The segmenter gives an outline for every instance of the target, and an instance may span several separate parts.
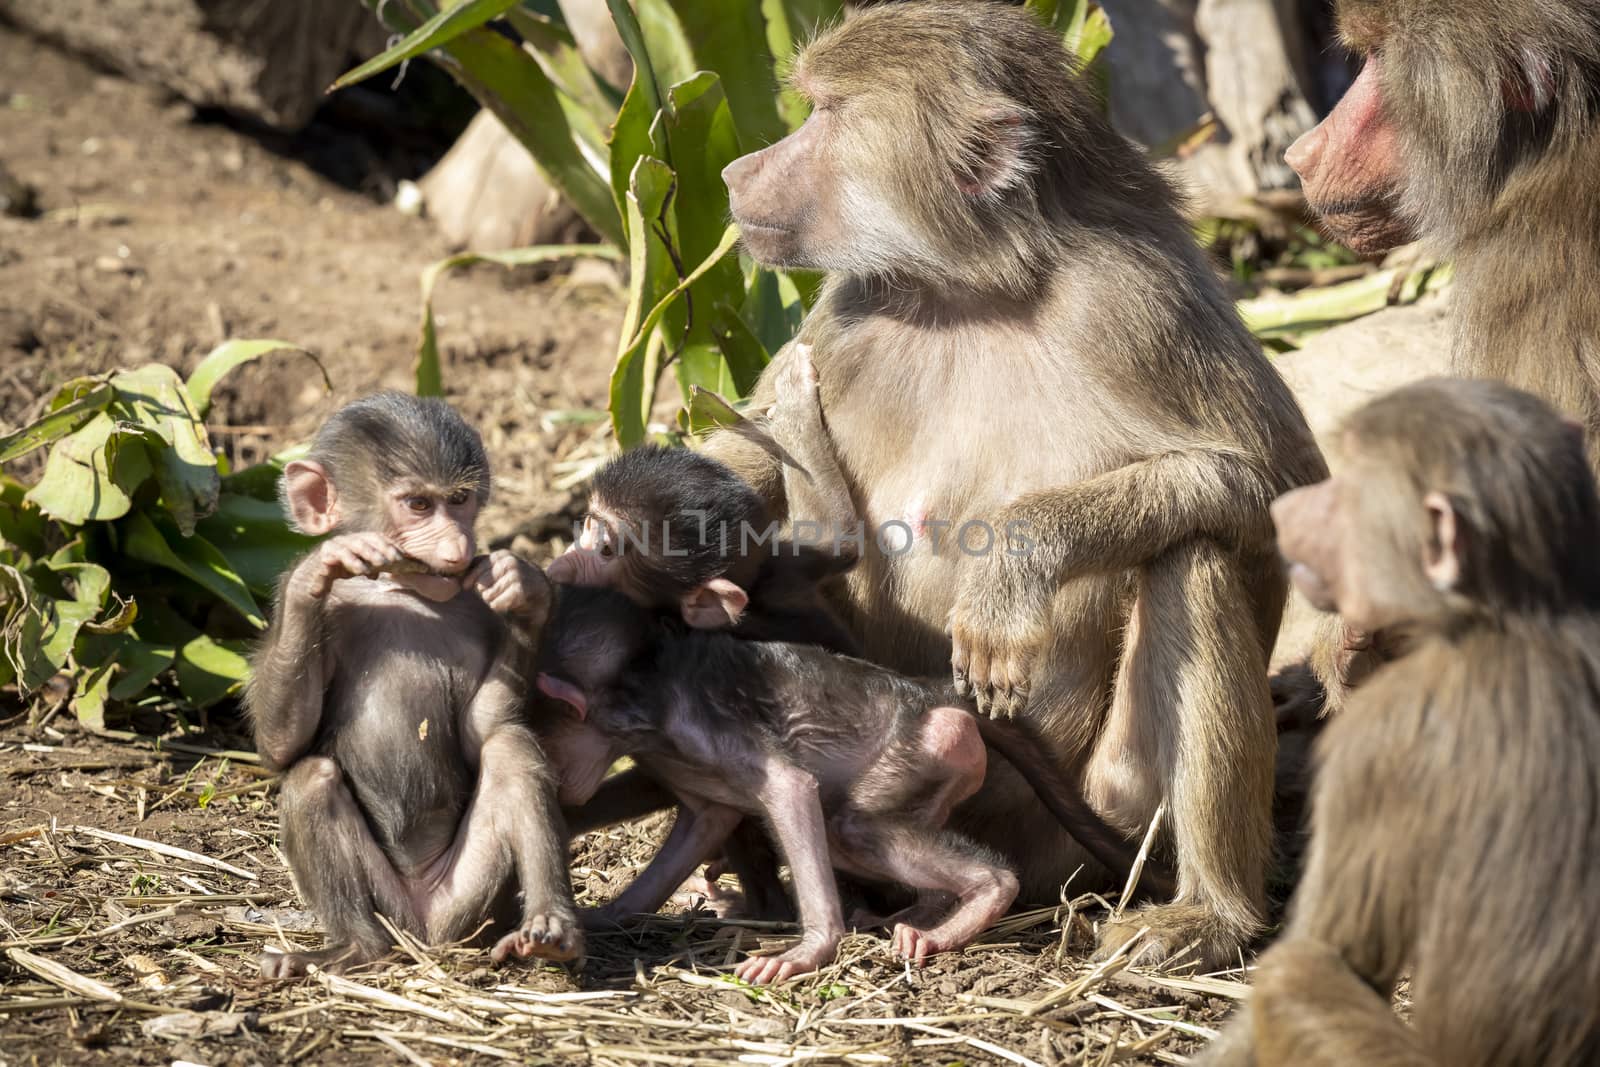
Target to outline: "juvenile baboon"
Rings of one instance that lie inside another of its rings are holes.
[[[1367,59],[1360,76],[1331,114],[1290,149],[1286,159],[1301,176],[1307,198],[1335,236],[1360,251],[1376,254],[1419,236],[1455,265],[1452,361],[1456,374],[1499,379],[1540,396],[1585,424],[1590,462],[1600,470],[1600,0],[1521,0],[1512,4],[1467,0],[1340,0],[1339,26],[1346,43]],[[1327,705],[1339,707],[1349,686],[1371,671],[1383,652],[1369,648],[1370,636],[1329,631],[1312,655],[1312,665],[1327,689]],[[1297,700],[1320,700],[1320,687],[1298,692]]]
[[[986,715],[1026,715],[1058,767],[1080,773],[1088,803],[1121,834],[1136,840],[1165,801],[1163,848],[1179,868],[1176,897],[1102,929],[1102,953],[1149,927],[1141,958],[1227,961],[1262,928],[1275,740],[1265,671],[1287,588],[1272,542],[1268,503],[1283,490],[1323,477],[1325,468],[1294,400],[1241,323],[1176,207],[1173,191],[1108,124],[1056,39],[1021,9],[991,3],[907,2],[866,9],[822,36],[797,59],[793,81],[815,108],[800,131],[724,171],[747,251],[765,263],[830,272],[800,336],[815,360],[828,429],[855,513],[868,525],[862,563],[848,578],[846,617],[869,657],[916,676],[949,669]],[[1112,880],[1050,817],[1024,780],[996,761],[980,793],[955,813],[953,825],[996,848],[1019,868],[1023,901],[1052,903],[1071,874],[1088,861],[1088,879]],[[782,465],[742,436],[723,432],[710,445],[790,520],[826,519],[786,505]],[[754,392],[763,407],[789,354],[781,352]]]
[[[345,405],[322,426],[307,457],[286,466],[282,496],[295,527],[308,534],[333,534],[290,570],[280,585],[273,621],[253,660],[245,701],[263,763],[285,771],[281,798],[282,844],[297,883],[326,929],[327,948],[321,952],[263,953],[262,973],[276,978],[304,973],[308,965],[337,969],[377,959],[393,944],[377,914],[430,943],[459,940],[493,917],[501,927],[491,955],[575,959],[584,946],[567,877],[564,831],[544,755],[522,716],[542,625],[551,607],[550,587],[538,570],[502,551],[475,558],[474,521],[490,490],[487,460],[479,436],[445,403],[391,392]]]
[[[1404,630],[1408,646],[1356,691],[1320,737],[1309,862],[1283,939],[1261,957],[1249,1005],[1199,1061],[1206,1064],[1385,1065],[1576,1067],[1600,1062],[1600,920],[1593,903],[1600,896],[1600,693],[1600,505],[1579,432],[1540,399],[1494,382],[1434,378],[1368,403],[1346,422],[1340,439],[1349,463],[1330,481],[1286,495],[1273,510],[1296,583],[1314,603],[1364,630]],[[1404,971],[1411,975],[1412,1026],[1399,1022],[1387,1000]]]

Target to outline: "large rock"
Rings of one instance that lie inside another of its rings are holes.
[[[1109,78],[1109,101],[1113,122],[1123,134],[1165,156],[1209,122],[1216,128],[1208,142],[1184,147],[1168,168],[1189,193],[1194,214],[1250,218],[1259,215],[1252,200],[1264,190],[1296,190],[1299,182],[1283,161],[1284,150],[1317,120],[1308,98],[1306,52],[1319,49],[1302,17],[1301,5],[1291,0],[1101,0],[1115,32],[1104,58]]]
[[[1274,361],[1298,399],[1324,452],[1332,454],[1332,437],[1344,416],[1371,398],[1420,378],[1449,373],[1449,320],[1444,299],[1432,298],[1419,305],[1388,309],[1329,330],[1313,338],[1303,349],[1277,357]],[[1304,658],[1314,636],[1318,614],[1297,594],[1291,597],[1272,660],[1275,668]]]
[[[586,228],[575,210],[563,200],[523,146],[487,108],[479,113],[446,155],[420,182],[428,215],[454,246],[484,252],[548,243],[567,243],[582,237]],[[603,0],[560,0],[560,8],[586,63],[603,78],[618,87],[629,85],[633,66]]]
[[[0,0],[0,19],[90,57],[136,81],[163,86],[197,105],[221,107],[285,130],[295,130],[307,123],[330,82],[346,69],[352,56],[381,51],[387,33],[356,0]]]

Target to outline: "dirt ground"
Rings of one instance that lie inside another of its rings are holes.
[[[197,121],[189,105],[104,74],[0,27],[0,166],[37,191],[39,218],[0,217],[0,427],[14,426],[35,411],[54,385],[73,375],[158,359],[186,371],[217,343],[229,337],[272,337],[302,345],[320,357],[334,385],[331,395],[304,359],[281,354],[234,373],[219,390],[210,426],[234,463],[248,463],[305,438],[338,403],[378,387],[409,388],[419,323],[419,272],[451,251],[428,223],[329,182],[301,162],[275,154],[228,126]],[[594,425],[562,420],[565,413],[603,410],[621,314],[616,285],[574,282],[570,274],[543,284],[511,286],[500,268],[488,267],[448,275],[436,291],[435,306],[448,396],[483,431],[495,465],[496,497],[483,531],[496,541],[543,528],[544,516],[565,510],[572,494],[551,489],[552,466],[591,439]]]
[[[490,967],[480,948],[429,949],[348,977],[273,983],[257,977],[256,958],[265,943],[317,944],[277,848],[276,780],[256,764],[236,718],[218,716],[205,733],[118,742],[88,735],[40,704],[0,721],[0,1065],[102,1062],[222,1064],[491,1061],[630,1063],[1178,1063],[1244,993],[1236,975],[1194,979],[1089,966],[1084,955],[1102,900],[1015,916],[970,949],[914,970],[890,960],[883,938],[853,934],[834,968],[769,992],[740,988],[727,975],[730,961],[783,930],[723,920],[688,905],[629,930],[595,936],[584,968]],[[305,437],[341,400],[378,386],[407,387],[417,335],[419,270],[450,251],[425,223],[336,184],[230,127],[200,122],[186,105],[103,74],[0,28],[0,165],[39,191],[39,218],[0,217],[0,429],[24,421],[64,377],[155,359],[186,369],[224,337],[279,337],[317,352],[335,384],[330,396],[304,361],[280,356],[230,378],[210,421],[235,462],[249,462]],[[564,276],[513,286],[492,268],[448,278],[436,297],[449,397],[484,430],[496,468],[496,502],[484,520],[489,538],[540,555],[554,547],[574,509],[562,475],[604,449],[594,424],[569,415],[601,410],[622,305],[614,285]],[[604,902],[650,855],[668,817],[586,836],[573,849],[573,878],[582,904]]]

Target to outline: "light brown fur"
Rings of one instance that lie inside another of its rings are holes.
[[[1313,207],[1326,213],[1333,234],[1374,255],[1418,236],[1455,265],[1452,368],[1461,375],[1502,380],[1542,397],[1585,424],[1590,464],[1600,470],[1600,0],[1520,0],[1513,4],[1451,0],[1341,0],[1338,15],[1347,44],[1378,61],[1376,78],[1357,83],[1378,110],[1368,121],[1351,120],[1345,103],[1289,152]],[[1327,708],[1341,707],[1355,675],[1370,673],[1378,652],[1343,653],[1332,636],[1320,642],[1312,664],[1327,688]],[[1318,691],[1275,685],[1284,702],[1318,699]],[[1364,118],[1370,111],[1358,101],[1351,106]]]
[[[734,213],[759,259],[832,271],[799,339],[811,347],[831,434],[857,513],[870,525],[921,518],[950,521],[941,553],[925,543],[898,557],[871,542],[848,584],[846,611],[868,656],[915,675],[951,669],[951,625],[963,641],[962,673],[986,712],[1029,716],[1063,767],[1085,767],[1084,791],[1093,807],[1130,838],[1142,833],[1159,803],[1168,803],[1165,842],[1180,869],[1177,897],[1104,932],[1103,951],[1149,925],[1148,959],[1167,958],[1194,942],[1201,965],[1227,961],[1261,929],[1269,852],[1274,738],[1264,666],[1281,615],[1286,583],[1273,551],[1267,505],[1281,490],[1322,477],[1325,468],[1293,399],[1238,320],[1161,179],[1106,123],[1057,42],[1021,11],[991,4],[909,3],[867,10],[820,39],[798,60],[796,79],[824,109],[794,138],[728,168]],[[1009,767],[998,766],[953,823],[1020,865],[1024,901],[1050,903],[1085,857]],[[710,446],[784,512],[782,470],[768,454],[727,433]],[[969,556],[953,546],[968,520],[984,521],[1003,540],[1008,521],[1024,521],[1033,551]],[[758,407],[769,405],[782,354],[755,391]]]
[[[1355,415],[1346,438],[1357,462],[1350,476],[1307,490],[1276,508],[1287,556],[1337,592],[1336,607],[1363,615],[1362,624],[1405,630],[1409,647],[1361,686],[1319,739],[1310,856],[1284,938],[1261,958],[1250,1004],[1198,1061],[1205,1065],[1572,1067],[1600,1062],[1600,924],[1594,909],[1600,878],[1600,690],[1600,506],[1579,439],[1544,403],[1500,384],[1437,379],[1383,397]],[[1340,491],[1343,532],[1330,539],[1326,522],[1302,528],[1304,494]],[[1397,1020],[1387,999],[1405,972],[1411,975],[1412,1026]]]

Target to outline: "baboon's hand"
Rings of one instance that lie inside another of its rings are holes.
[[[560,962],[577,959],[583,954],[585,937],[576,917],[567,911],[527,915],[517,928],[499,939],[490,954],[492,961],[498,963],[512,957],[526,959],[531,957]]]
[[[552,592],[549,581],[539,569],[505,550],[495,550],[474,563],[463,579],[463,587],[477,590],[486,604],[498,614],[513,616],[525,624],[541,625],[550,611]]]
[[[975,701],[979,713],[994,718],[1010,718],[1020,713],[1027,705],[1030,681],[1049,638],[1049,598],[1044,589],[1028,589],[1027,576],[1016,566],[1016,560],[997,547],[992,555],[971,560],[961,580],[957,601],[951,613],[952,665],[957,694]]]
[[[808,444],[826,434],[818,386],[818,377],[811,355],[811,346],[797,341],[784,355],[772,378],[775,401],[767,411],[768,431],[779,445],[799,458],[804,454]]]
[[[348,578],[374,575],[404,558],[403,551],[386,536],[371,532],[359,532],[339,535],[326,540],[297,566],[290,579],[286,592],[287,597],[319,600],[326,596],[335,581]]]

